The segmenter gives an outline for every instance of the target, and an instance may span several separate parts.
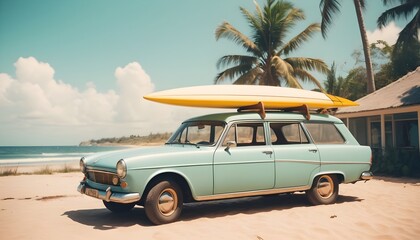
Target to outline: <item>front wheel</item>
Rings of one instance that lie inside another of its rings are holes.
[[[148,218],[152,223],[157,224],[163,224],[172,222],[178,219],[182,211],[183,203],[183,197],[182,192],[179,186],[175,182],[167,181],[161,181],[151,188],[147,195],[146,200],[144,205],[146,214]]]
[[[322,175],[317,177],[316,177],[311,188],[311,189],[306,192],[307,197],[310,203],[314,205],[325,204],[329,204],[333,203],[337,200],[338,196],[339,188],[339,184],[336,176],[334,175]]]
[[[135,203],[130,203],[126,204],[113,202],[108,202],[103,200],[103,203],[107,209],[115,213],[121,213],[130,211],[135,205]]]

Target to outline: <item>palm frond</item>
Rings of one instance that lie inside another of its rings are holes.
[[[281,50],[280,49],[279,54],[282,53],[286,55],[300,47],[302,43],[308,41],[313,35],[316,32],[320,31],[320,26],[318,23],[314,23],[310,25],[304,30],[296,36],[283,46]]]
[[[273,64],[272,66],[276,74],[276,77],[278,81],[283,80],[287,86],[293,87],[296,88],[301,88],[302,90],[302,87],[298,81],[294,76],[294,72],[295,70],[292,65],[291,65],[286,61],[277,56],[276,55],[273,59]]]
[[[289,57],[291,58],[286,58],[283,60],[287,62],[295,69],[303,69],[311,71],[315,70],[321,72],[325,74],[329,74],[329,69],[328,67],[323,60],[319,59],[312,58],[296,57]]]
[[[321,0],[320,3],[319,7],[321,12],[322,21],[321,22],[321,29],[322,35],[325,39],[330,26],[332,22],[333,15],[340,12],[340,8],[341,6],[338,0]]]
[[[293,68],[289,63],[278,56],[274,56],[272,59],[272,68],[273,66],[276,70],[277,75],[281,77],[285,77],[292,74],[293,70]]]
[[[249,23],[253,30],[262,31],[263,28],[262,27],[263,18],[260,14],[262,13],[254,14],[253,14],[248,11],[244,8],[241,7],[240,9],[242,13]]]
[[[217,62],[217,68],[225,67],[231,65],[248,65],[257,64],[255,63],[259,60],[257,58],[252,56],[238,55],[228,55],[221,57]]]
[[[233,41],[243,46],[246,50],[254,52],[259,52],[254,42],[252,41],[245,35],[232,26],[231,24],[227,22],[223,22],[216,30],[216,40],[218,40],[221,38],[225,38]]]
[[[362,10],[365,10],[366,6],[365,0],[359,0],[361,7]]]
[[[382,28],[387,25],[387,23],[391,20],[395,20],[400,18],[403,17],[406,19],[416,10],[412,3],[410,2],[411,3],[406,3],[389,9],[382,13],[377,20],[377,24],[379,28]],[[419,5],[419,3],[416,4]]]
[[[250,70],[246,73],[241,76],[236,80],[232,83],[234,84],[241,85],[253,85],[258,84],[258,80],[260,79],[259,75],[263,74],[263,71],[258,67],[256,67]]]
[[[297,8],[294,8],[292,4],[288,2],[281,1],[276,3],[272,8],[270,12],[271,17],[269,22],[267,17],[265,28],[266,35],[271,35],[267,42],[270,46],[270,50],[276,49],[283,45],[286,35],[290,30],[296,23],[297,21],[305,19],[305,16],[302,10]]]
[[[252,65],[238,65],[233,67],[232,67],[225,70],[221,72],[216,76],[215,81],[216,84],[220,83],[224,81],[228,78],[229,79],[233,79],[237,77],[238,76],[240,76],[252,69]]]
[[[383,4],[386,5],[396,3],[396,2],[401,3],[401,0],[382,0]]]
[[[410,41],[410,40],[415,39],[419,40],[420,19],[420,10],[419,10],[412,20],[407,24],[399,34],[399,36],[397,40],[397,45],[400,45]]]
[[[295,8],[291,8],[291,9],[285,18],[282,20],[283,24],[287,25],[288,26],[291,24],[293,27],[296,23],[296,21],[301,20],[305,20],[306,17],[305,16],[304,12],[300,9]]]
[[[319,81],[312,75],[309,72],[302,69],[295,69],[294,74],[300,79],[305,82],[309,82],[308,81],[316,85],[321,91],[321,92],[326,93],[325,89],[324,89]]]
[[[397,41],[397,45],[401,45],[405,42],[411,41],[411,38],[418,39],[418,35],[420,27],[420,0],[399,0],[400,5],[391,8],[382,13],[377,20],[377,24],[379,28],[383,28],[392,20],[396,20],[402,18],[407,19],[412,16],[413,17],[409,22],[403,29],[399,34]],[[397,2],[397,0],[382,0],[385,5]],[[413,14],[414,12],[417,12],[413,15]]]
[[[294,88],[303,89],[303,87],[302,86],[294,76],[290,75],[291,76],[288,76],[284,79],[285,81],[286,86]]]

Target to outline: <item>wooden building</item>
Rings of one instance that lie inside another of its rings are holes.
[[[337,111],[336,116],[343,120],[360,144],[368,145],[375,150],[396,149],[419,150],[420,134],[419,126],[420,122],[420,66],[414,71],[409,73],[398,80],[356,101],[361,105],[354,107],[342,108]]]

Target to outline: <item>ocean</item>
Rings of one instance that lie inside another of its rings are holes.
[[[0,166],[32,165],[43,164],[61,163],[74,162],[80,160],[81,157],[89,155],[100,152],[117,150],[126,148],[127,147],[105,146],[0,146]]]

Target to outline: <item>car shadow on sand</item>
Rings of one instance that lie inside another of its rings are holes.
[[[137,207],[132,210],[128,212],[122,213],[114,213],[105,208],[97,209],[88,209],[67,211],[61,215],[66,216],[74,221],[84,225],[91,226],[95,229],[104,230],[110,230],[122,227],[129,227],[138,224],[144,226],[153,226],[148,220],[142,207]]]
[[[178,221],[190,221],[202,218],[216,218],[239,214],[254,214],[258,213],[285,210],[294,208],[311,207],[317,207],[309,205],[304,194],[283,194],[278,195],[255,197],[250,197],[235,199],[211,201],[207,202],[191,203],[184,204],[183,213]],[[153,226],[148,220],[145,214],[144,208],[140,207],[136,207],[128,212],[119,214],[113,213],[104,208],[100,209],[88,209],[68,211],[62,214],[77,222],[101,230],[109,230],[124,227],[129,227],[135,225],[140,225],[146,227]],[[364,200],[357,197],[340,195],[337,200],[336,204],[355,202],[360,202]]]

